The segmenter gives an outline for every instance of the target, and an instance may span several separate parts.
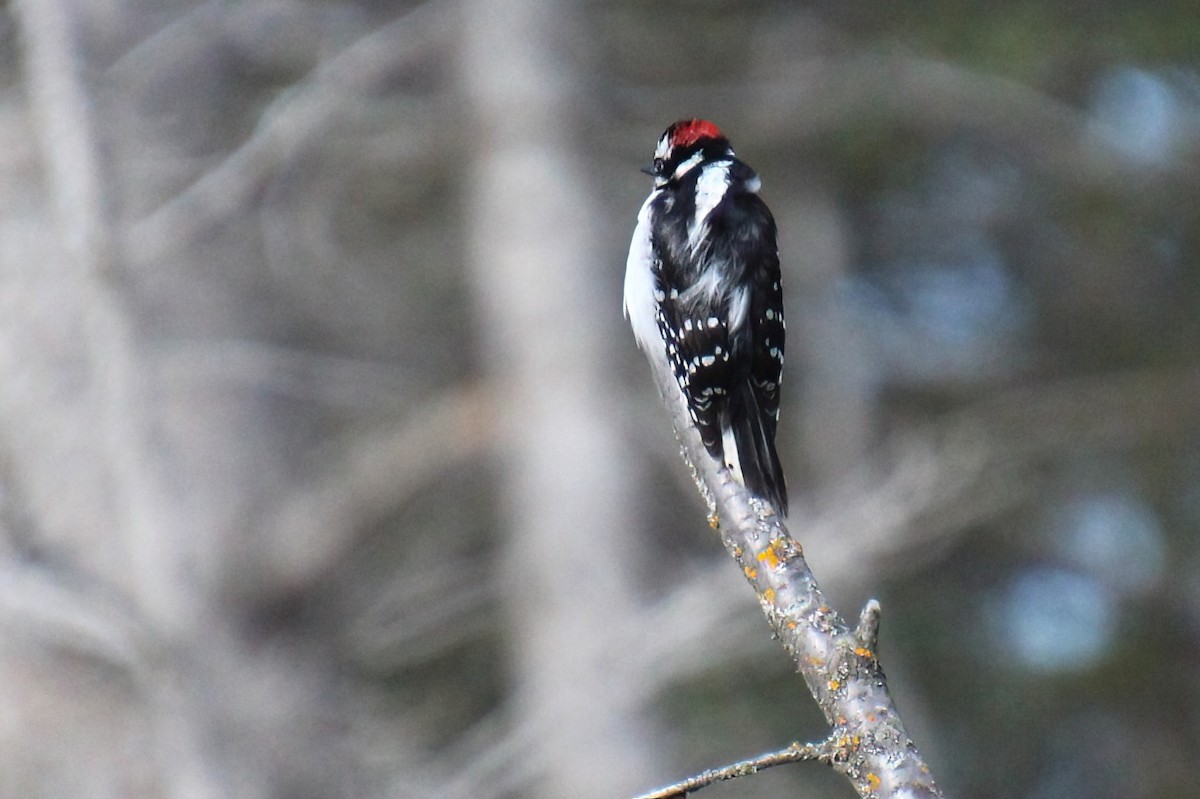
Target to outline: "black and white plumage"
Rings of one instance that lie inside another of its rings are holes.
[[[754,171],[736,157],[727,139],[713,123],[694,119],[674,123],[659,139],[652,166],[645,170],[655,178],[655,187],[640,210],[629,254],[624,284],[624,306],[639,346],[658,366],[669,366],[686,400],[691,416],[710,455],[728,466],[752,494],[771,502],[784,515],[787,511],[787,491],[775,446],[785,335],[775,221],[757,193],[761,182]]]

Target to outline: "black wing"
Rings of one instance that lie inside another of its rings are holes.
[[[769,210],[755,193],[733,192],[709,218],[709,234],[697,252],[688,249],[686,231],[680,223],[692,209],[665,207],[659,234],[652,243],[656,256],[659,297],[657,320],[675,377],[688,402],[690,413],[709,454],[726,463],[722,434],[729,429],[734,435],[739,465],[748,489],[786,513],[786,489],[774,442],[777,423],[785,335],[775,225]]]
[[[755,493],[770,500],[780,512],[786,515],[788,509],[786,485],[775,445],[786,334],[778,256],[773,250],[769,257],[764,257],[756,265],[750,304],[750,321],[753,339],[750,374],[740,395],[743,399],[736,398],[731,417],[737,421],[740,417],[739,407],[744,406],[747,419],[733,428],[747,487]]]
[[[665,287],[663,300],[659,303],[658,326],[666,345],[667,355],[677,382],[688,403],[690,414],[710,455],[723,462],[722,418],[726,413],[729,389],[733,382],[730,360],[731,352],[727,320],[719,307],[695,306],[682,300],[678,288]]]

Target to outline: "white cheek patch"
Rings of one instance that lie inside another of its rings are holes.
[[[673,178],[677,180],[689,172],[703,160],[703,153],[699,151],[679,164],[674,171]]]

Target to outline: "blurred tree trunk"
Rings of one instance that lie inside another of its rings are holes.
[[[646,783],[655,754],[652,736],[638,716],[637,687],[624,680],[620,656],[607,632],[632,616],[635,606],[628,581],[632,559],[630,499],[614,413],[619,405],[608,332],[620,316],[620,298],[607,292],[603,273],[621,268],[623,253],[604,252],[596,241],[601,208],[588,191],[588,152],[576,144],[583,98],[576,3],[495,3],[479,0],[467,4],[463,72],[475,111],[469,136],[474,146],[472,169],[467,177],[470,269],[483,326],[485,367],[498,381],[504,439],[501,477],[509,530],[506,603],[513,628],[512,659],[517,724],[532,726],[540,755],[537,796],[608,797],[627,795]]]
[[[158,372],[173,342],[151,339],[124,244],[120,186],[133,181],[111,150],[113,131],[105,125],[106,101],[125,87],[92,85],[103,73],[88,61],[104,26],[136,11],[108,7],[103,14],[77,0],[26,0],[12,9],[20,29],[27,108],[5,105],[5,125],[25,124],[36,151],[17,151],[5,167],[21,175],[0,197],[5,212],[0,227],[0,435],[6,558],[0,568],[0,622],[6,633],[0,653],[3,717],[0,727],[0,794],[195,798],[341,795],[348,779],[336,747],[317,746],[329,679],[327,651],[265,641],[249,622],[257,611],[252,589],[230,598],[230,582],[249,573],[233,570],[250,535],[244,511],[267,474],[277,473],[280,453],[255,397],[196,379],[186,386],[168,385]],[[196,301],[184,269],[164,256],[152,266],[165,294],[180,307]],[[223,333],[222,320],[213,319],[208,333],[214,340]],[[123,141],[130,151],[148,143]]]
[[[19,705],[15,712],[29,724],[49,726],[39,755],[48,762],[83,757],[99,775],[121,760],[121,750],[145,734],[162,795],[192,799],[219,795],[207,779],[198,748],[200,721],[182,684],[175,644],[196,634],[197,586],[182,570],[186,539],[168,507],[163,465],[154,448],[155,425],[148,371],[131,316],[119,291],[117,256],[100,147],[80,56],[79,10],[74,3],[39,0],[14,4],[21,29],[26,83],[44,178],[44,194],[27,193],[23,215],[7,225],[9,263],[0,364],[7,384],[0,416],[12,477],[30,524],[27,555],[44,553],[71,564],[43,587],[60,602],[62,630],[35,615],[23,621],[39,637],[59,637],[70,648],[89,649],[69,627],[86,626],[100,667],[123,666],[132,680],[132,692],[116,689],[79,696],[50,715]],[[71,696],[69,671],[82,681],[101,676],[81,664],[66,670],[61,664],[28,685],[31,695]],[[66,792],[133,793],[139,780],[113,773],[71,786]],[[122,734],[110,738],[84,720],[87,712],[116,717]],[[31,791],[49,775],[34,770],[13,786]],[[54,237],[22,236],[23,226],[57,231]],[[19,560],[10,563],[10,577],[28,583]],[[24,666],[14,659],[6,665],[18,675]],[[87,583],[99,579],[106,589]]]

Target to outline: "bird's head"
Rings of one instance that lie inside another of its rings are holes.
[[[667,128],[658,141],[652,163],[642,170],[655,178],[655,183],[660,186],[679,179],[695,167],[705,162],[733,156],[733,151],[728,140],[716,125],[706,120],[690,119],[678,121]]]

